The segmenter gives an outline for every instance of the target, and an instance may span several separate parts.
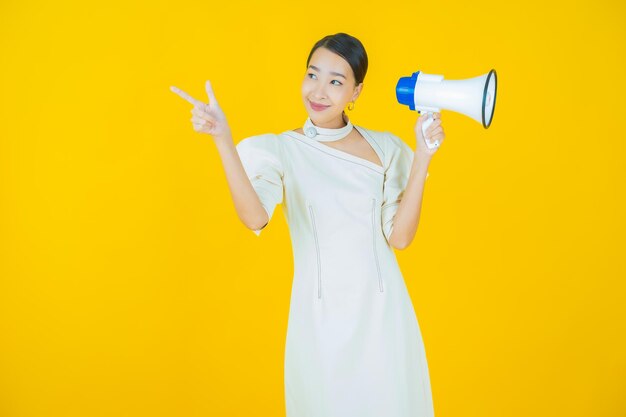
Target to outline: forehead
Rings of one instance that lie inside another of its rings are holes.
[[[323,72],[330,72],[332,71],[341,73],[348,77],[352,77],[352,71],[350,66],[344,58],[333,52],[323,47],[318,47],[311,57],[309,64],[318,67]]]

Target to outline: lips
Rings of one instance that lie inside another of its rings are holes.
[[[327,105],[322,105],[315,103],[311,101],[309,101],[309,102],[311,106],[314,110],[323,110],[331,106]]]

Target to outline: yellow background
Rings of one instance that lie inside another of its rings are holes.
[[[259,238],[238,221],[212,138],[192,131],[190,105],[168,89],[172,84],[205,101],[204,80],[210,79],[238,143],[245,136],[300,128],[307,116],[299,94],[308,53],[315,42],[329,33],[348,32],[363,41],[371,61],[363,92],[350,116],[357,125],[394,132],[415,148],[413,128],[417,115],[395,101],[396,80],[418,70],[455,79],[470,78],[497,69],[499,86],[494,122],[488,130],[466,116],[443,110],[446,141],[431,162],[418,234],[409,249],[396,252],[416,310],[427,351],[437,417],[540,416],[626,416],[625,203],[625,7],[618,1],[499,2],[489,1],[283,2],[257,1],[31,2],[2,0],[0,12],[0,416],[284,416],[283,358],[293,266],[288,230],[281,206]]]

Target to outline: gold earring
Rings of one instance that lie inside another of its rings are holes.
[[[353,100],[352,102],[350,102],[348,106],[348,110],[350,110],[350,111],[354,109],[354,104],[355,104]],[[353,106],[350,106],[351,105]]]

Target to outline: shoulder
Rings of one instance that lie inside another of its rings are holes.
[[[384,131],[367,128],[360,126],[358,127],[363,130],[382,147],[385,149],[393,150],[397,148],[401,148],[405,149],[409,147],[400,137],[389,131]]]
[[[265,133],[247,137],[243,139],[235,146],[240,147],[256,146],[259,147],[270,147],[277,146],[279,139],[279,135],[272,133]]]
[[[283,142],[281,136],[273,133],[265,133],[247,137],[238,142],[235,148],[240,151],[244,150],[259,151],[264,151],[276,154],[278,156],[282,151],[281,143]]]
[[[406,156],[414,154],[412,148],[400,138],[400,137],[389,131],[376,130],[363,127],[364,126],[358,126],[376,142],[381,149],[385,157],[385,165],[388,166],[393,160],[397,159],[402,155]]]
[[[400,152],[400,153],[413,155],[413,149],[405,142],[398,136],[390,132],[385,132],[388,136],[390,142],[395,152]]]
[[[283,152],[281,145],[282,141],[279,135],[272,133],[265,133],[247,137],[238,142],[236,146],[236,150],[244,163],[249,163],[249,161],[263,162],[262,161],[270,162],[276,165],[281,165],[283,160],[282,156]]]

